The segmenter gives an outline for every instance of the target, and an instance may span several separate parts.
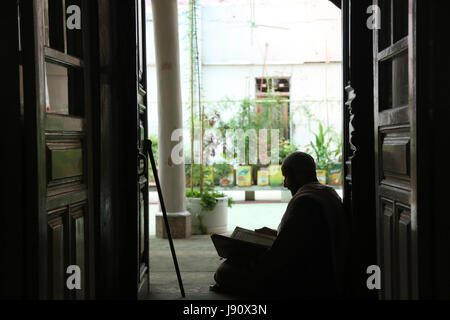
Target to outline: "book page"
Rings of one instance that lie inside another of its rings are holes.
[[[245,241],[270,247],[273,243],[275,241],[276,237],[264,234],[257,233],[254,231],[238,227],[236,227],[234,231],[230,237],[238,240]]]

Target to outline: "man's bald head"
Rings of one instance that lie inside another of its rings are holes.
[[[313,182],[317,181],[316,171],[316,167],[314,159],[308,154],[303,152],[298,151],[294,152],[284,159],[282,166],[282,172],[285,177],[285,186],[295,193],[298,188],[307,183]]]

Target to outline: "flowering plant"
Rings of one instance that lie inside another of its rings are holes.
[[[283,160],[289,155],[294,152],[298,150],[298,146],[293,142],[288,139],[281,137],[280,139],[279,154],[280,164],[282,164]]]

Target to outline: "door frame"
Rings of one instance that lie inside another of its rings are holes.
[[[342,42],[343,54],[342,58],[343,72],[343,152],[344,166],[343,201],[345,209],[350,215],[352,245],[351,246],[350,279],[350,295],[355,298],[376,299],[377,293],[367,289],[366,282],[368,276],[366,270],[368,266],[377,264],[375,193],[375,166],[373,122],[373,82],[372,31],[366,27],[367,14],[365,9],[372,4],[371,0],[341,0],[342,22]],[[352,100],[346,86],[353,89],[356,97]]]
[[[22,63],[22,55],[19,49],[19,31],[17,18],[18,10],[17,1],[8,0],[3,3],[4,16],[0,23],[0,27],[3,32],[2,39],[7,45],[2,47],[0,54],[1,61],[9,61],[4,64],[3,77],[9,80],[3,83],[1,94],[3,106],[2,125],[4,133],[0,139],[2,143],[1,148],[4,152],[3,160],[1,205],[0,225],[2,229],[0,235],[0,260],[0,299],[19,299],[24,296],[25,282],[24,276],[25,272],[25,258],[24,254],[25,238],[24,220],[25,216],[25,206],[23,200],[23,181],[24,177],[23,162],[24,153],[23,142],[23,115],[20,90],[21,82],[19,67]]]
[[[10,137],[11,141],[15,143],[18,156],[10,168],[11,173],[16,172],[18,181],[22,186],[20,190],[16,189],[13,197],[17,202],[17,217],[13,218],[18,229],[15,257],[17,262],[16,268],[22,279],[16,287],[18,297],[34,299],[47,299],[49,294],[48,261],[47,245],[48,241],[46,197],[47,180],[46,167],[45,119],[46,115],[45,106],[44,55],[43,45],[38,39],[43,39],[42,12],[43,8],[41,0],[21,1],[8,0],[8,18],[12,19],[13,5],[16,9],[15,21],[17,21],[17,7],[20,3],[20,30],[11,26],[11,36],[17,38],[10,43],[17,42],[20,37],[21,53],[8,52],[9,60],[16,56],[23,69],[23,77],[18,79],[23,84],[23,109],[20,101],[10,105],[20,110],[20,119],[8,118],[8,123],[20,132]],[[92,34],[96,33],[92,23],[95,16],[93,1],[82,0],[83,7],[89,10],[82,10],[82,29],[87,30],[82,38],[85,49],[84,65],[85,101],[85,127],[89,134],[85,138],[87,153],[85,173],[87,180],[89,199],[85,223],[89,226],[85,230],[86,260],[89,273],[85,274],[86,283],[90,284],[86,293],[87,299],[95,297],[95,248],[97,200],[94,194],[98,188],[98,181],[95,175],[96,157],[95,112],[92,107],[95,92],[90,90],[95,87],[92,82],[95,59],[96,52],[92,50]],[[12,66],[17,67],[15,76],[11,71],[11,79],[17,78],[19,68],[12,62]],[[15,92],[13,88],[15,81],[11,81],[11,92]],[[12,45],[9,49],[17,49]]]
[[[139,192],[137,185],[137,176],[139,128],[137,90],[136,23],[136,10],[135,1],[118,1],[98,0],[98,25],[100,37],[98,42],[99,62],[99,101],[100,117],[99,121],[100,149],[100,191],[99,230],[97,284],[99,298],[117,298],[134,299],[145,298],[146,294],[140,296],[136,279],[139,279],[139,263],[136,255],[138,251],[138,226]]]

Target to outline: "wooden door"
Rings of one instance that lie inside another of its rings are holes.
[[[414,89],[415,69],[414,39],[415,21],[414,0],[378,0],[373,3],[379,6],[381,17],[381,28],[374,31],[374,104],[376,179],[378,262],[381,268],[382,280],[380,299],[409,299],[417,297],[417,245],[415,241],[418,232],[417,225],[415,172],[416,136]]]
[[[147,95],[146,91],[147,83],[146,60],[145,33],[146,24],[145,1],[140,0],[136,0],[136,23],[137,45],[136,57],[137,65],[136,84],[137,106],[136,106],[139,129],[138,140],[138,188],[139,192],[138,201],[138,250],[137,254],[138,260],[138,298],[146,298],[149,291],[149,230],[148,181],[148,166],[149,162],[144,152],[144,140],[148,138],[147,103]]]
[[[93,153],[91,122],[89,52],[89,26],[88,22],[89,0],[36,0],[21,2],[21,36],[23,48],[23,57],[26,140],[35,141],[31,144],[35,150],[28,149],[30,168],[28,178],[34,179],[28,194],[30,198],[28,245],[27,258],[30,262],[30,268],[38,267],[30,279],[35,285],[30,296],[46,299],[81,299],[92,298],[94,294],[93,224],[94,208],[92,193],[94,188],[92,161]],[[80,288],[69,288],[66,282],[73,271],[68,270],[69,266],[79,266]],[[77,16],[69,23],[68,19],[73,13]],[[37,202],[31,202],[36,194]]]
[[[373,42],[372,31],[366,27],[367,13],[367,8],[372,5],[372,0],[347,0],[342,2],[343,70],[343,98],[343,152],[344,166],[343,201],[347,213],[350,218],[351,234],[351,255],[348,275],[351,280],[348,287],[352,297],[360,299],[377,299],[377,291],[368,289],[366,284],[367,276],[366,270],[368,266],[377,264],[375,187],[374,116],[373,107],[374,99],[373,76]]]
[[[144,153],[144,139],[148,136],[147,127],[146,57],[145,42],[145,1],[139,0],[120,1],[98,0],[99,52],[99,78],[100,82],[99,95],[101,113],[100,117],[101,163],[100,181],[101,185],[99,219],[101,239],[99,239],[99,269],[98,296],[102,298],[125,298],[130,299],[146,298],[149,287],[149,265],[148,171],[147,158]]]

